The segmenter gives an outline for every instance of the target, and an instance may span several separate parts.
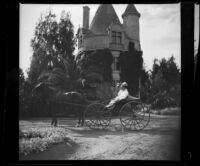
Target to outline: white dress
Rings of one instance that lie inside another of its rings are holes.
[[[121,100],[126,99],[129,95],[128,90],[127,89],[121,90],[123,89],[119,90],[119,91],[116,97],[110,101],[110,103],[105,107],[111,107],[112,106],[117,102]]]

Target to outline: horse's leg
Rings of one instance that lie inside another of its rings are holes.
[[[55,111],[54,107],[57,108],[59,107],[55,107],[55,103],[53,103],[49,106],[52,106],[50,107],[52,115],[52,120],[51,125],[54,125],[52,126],[57,127],[57,122],[56,111],[55,113],[56,109]]]
[[[81,124],[81,117],[80,110],[78,110],[78,128]]]
[[[57,117],[55,117],[54,122],[55,120],[54,127],[57,127]]]
[[[79,126],[83,126],[84,122],[84,109],[82,108],[81,107],[78,111],[79,121],[78,122]]]
[[[55,128],[57,124],[57,121],[55,115],[53,115],[52,118],[51,126],[52,124]]]
[[[54,118],[54,126],[57,127],[58,119],[57,121],[57,116],[58,112],[56,113],[55,111]],[[56,107],[54,108],[58,108],[57,111],[60,111],[62,107],[63,106],[59,103],[55,103]]]
[[[54,121],[53,120],[53,116],[51,122],[51,127],[53,125]]]
[[[85,125],[84,124],[84,109],[82,109],[81,112],[81,118],[82,122],[81,120],[81,126]]]
[[[75,111],[76,112],[77,122],[76,127],[79,127],[80,121],[80,117],[79,119],[80,115],[79,117],[79,112],[77,108]]]
[[[48,106],[50,111],[51,117],[51,126],[55,125],[54,124],[54,114],[52,106],[54,105],[50,104]]]

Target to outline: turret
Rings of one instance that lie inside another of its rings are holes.
[[[137,10],[133,4],[129,4],[126,9],[122,16],[123,20],[123,26],[128,37],[132,40],[136,41],[135,45],[136,44],[138,43],[136,42],[140,42],[139,27],[139,22],[140,14]]]
[[[88,29],[89,27],[89,14],[90,8],[87,6],[83,6],[83,28]]]

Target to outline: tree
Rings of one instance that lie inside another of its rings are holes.
[[[22,88],[24,84],[25,79],[23,71],[20,67],[19,69],[19,86],[20,88],[18,89],[22,89]]]
[[[33,54],[30,68],[28,72],[28,77],[29,81],[33,84],[36,84],[39,76],[42,72],[52,71],[55,67],[56,68],[60,66],[60,58],[64,58],[73,59],[74,43],[75,45],[76,40],[74,36],[73,24],[71,22],[69,13],[65,14],[63,10],[59,23],[55,19],[56,17],[57,16],[50,11],[49,12],[43,19],[42,15],[35,29],[35,33],[33,38],[31,41],[31,46],[33,50]]]
[[[19,110],[20,116],[24,116],[27,112],[30,112],[29,108],[30,106],[30,104],[32,100],[31,96],[30,96],[32,88],[29,82],[24,78],[24,74],[22,69],[20,67],[19,69]]]
[[[87,88],[85,88],[85,92],[83,93],[87,94],[88,99],[94,100],[98,99],[99,100],[107,100],[113,97],[111,86],[112,80],[112,72],[111,65],[113,61],[113,58],[111,53],[109,49],[101,49],[103,50],[87,51],[85,53],[77,55],[77,66],[79,69],[81,76],[85,78],[87,81]]]
[[[50,10],[45,16],[41,16],[35,28],[34,36],[31,41],[31,46],[33,50],[33,56],[32,54],[31,64],[28,73],[27,85],[30,84],[31,90],[29,93],[29,97],[27,97],[28,103],[30,110],[29,109],[30,114],[35,115],[48,115],[48,110],[45,105],[46,101],[44,96],[47,94],[31,95],[33,88],[40,82],[47,82],[52,84],[56,88],[63,90],[72,90],[71,86],[74,85],[71,80],[71,79],[75,80],[76,75],[72,75],[75,73],[74,69],[75,63],[73,53],[75,46],[76,39],[74,36],[74,28],[71,22],[69,13],[62,12],[61,16],[59,21],[56,21],[56,15]]]
[[[59,89],[61,89],[65,91],[79,91],[89,95],[87,94],[92,92],[95,97],[94,93],[95,93],[98,88],[96,87],[97,89],[93,89],[91,86],[93,84],[101,84],[101,86],[104,82],[108,82],[111,81],[111,70],[112,56],[109,50],[99,50],[98,51],[92,52],[86,52],[83,59],[79,58],[75,61],[68,58],[64,58],[60,57],[60,66],[56,68],[49,72],[43,72],[40,76],[38,81],[41,82],[47,82],[53,86]],[[82,88],[82,84],[84,81],[84,88]]]
[[[68,58],[64,59],[63,57],[60,57],[59,67],[54,67],[52,71],[46,71],[42,72],[40,76],[38,78],[38,82],[41,82],[49,84],[54,87],[60,90],[65,91],[69,91],[78,90],[81,86],[82,82],[84,79],[81,75],[74,60],[72,60]]]
[[[144,66],[143,67],[141,73],[141,81],[140,94],[142,101],[147,102],[149,102],[150,97],[151,93],[150,92],[152,84],[151,85],[150,74],[148,71],[147,72]]]
[[[130,42],[129,47],[129,51],[127,52],[121,52],[119,59],[119,61],[121,68],[121,77],[122,81],[126,81],[128,84],[128,89],[130,94],[134,96],[137,96],[139,91],[139,80],[142,70],[143,66],[143,62],[142,53],[143,52],[135,50],[134,43]]]
[[[169,106],[180,105],[180,100],[181,90],[180,86],[181,86],[180,82],[181,74],[175,62],[175,58],[172,56],[167,60],[164,58],[160,59],[162,60],[154,59],[153,69],[151,72],[151,80],[152,84],[151,91],[151,100],[153,101],[154,105],[154,107],[162,107]]]
[[[70,13],[65,13],[65,11],[62,11],[60,21],[58,25],[58,30],[59,40],[63,42],[58,42],[56,45],[60,55],[62,55],[63,58],[65,58],[67,57],[71,59],[74,59],[73,53],[75,49],[76,39],[74,36],[74,27],[70,19]]]
[[[104,50],[98,50],[90,52],[90,51],[85,52],[84,56],[83,58],[77,59],[77,63],[81,73],[90,83],[105,82],[111,82],[112,78],[112,73],[111,66],[113,58],[111,53],[110,50],[106,49],[102,49]]]
[[[162,75],[163,79],[167,82],[167,84],[166,86],[170,86],[168,87],[169,88],[165,87],[168,91],[171,85],[178,84],[180,83],[180,72],[175,62],[175,58],[172,56],[167,60],[164,58],[163,58],[159,61],[158,59],[154,59],[154,61],[152,73],[151,78],[152,76],[152,80],[155,80],[156,77],[158,77],[158,75]]]

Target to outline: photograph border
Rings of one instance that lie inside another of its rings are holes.
[[[191,2],[171,1],[140,1],[136,0],[133,4],[173,3],[177,3],[181,2],[181,75],[181,145],[181,161],[144,161],[130,160],[126,161],[122,160],[118,161],[111,160],[79,161],[61,160],[63,161],[20,161],[18,160],[19,126],[19,116],[18,112],[19,106],[19,92],[18,94],[19,86],[18,78],[19,68],[19,3],[53,4],[57,4],[68,3],[66,4],[76,3],[80,4],[85,3],[91,4],[96,3],[100,3],[100,1],[63,1],[57,1],[53,0],[49,1],[21,1],[9,2],[5,4],[5,29],[4,39],[5,41],[5,52],[4,56],[5,60],[3,63],[5,71],[4,77],[5,81],[4,80],[3,107],[1,123],[3,127],[2,129],[3,137],[1,137],[2,146],[1,150],[3,155],[3,164],[13,165],[14,164],[21,165],[46,164],[50,165],[87,164],[113,164],[123,163],[128,164],[133,163],[141,165],[180,165],[190,164],[192,157],[192,133],[191,128],[194,126],[188,121],[192,121],[193,115],[187,113],[193,110],[195,103],[194,104],[195,99],[193,95],[195,90],[194,87],[194,56],[188,56],[189,55],[194,55],[194,5],[195,1]],[[108,3],[120,4],[120,2],[113,1]],[[123,4],[133,2],[131,1],[123,1]]]

